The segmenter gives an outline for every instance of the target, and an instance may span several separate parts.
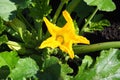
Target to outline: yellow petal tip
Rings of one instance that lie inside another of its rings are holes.
[[[86,44],[90,44],[90,41],[88,40],[85,41]]]
[[[72,53],[68,53],[71,59],[74,59],[75,56],[73,50]]]
[[[37,48],[41,49],[44,48],[40,46]]]
[[[74,59],[74,56],[70,56],[71,59]]]

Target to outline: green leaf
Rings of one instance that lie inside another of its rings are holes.
[[[32,2],[31,1],[33,0],[10,0],[14,2],[15,2],[16,5],[21,9],[27,8]]]
[[[93,62],[92,58],[91,57],[86,55],[82,62],[82,66],[85,65],[88,67],[90,67]]]
[[[104,27],[106,27],[110,26],[110,22],[108,20],[104,19],[105,20],[101,20],[97,22],[95,22],[91,21],[89,24],[89,26],[84,29],[84,32],[93,32],[99,30],[100,31],[104,29]]]
[[[75,20],[73,21],[76,34],[79,34],[79,28],[76,21]]]
[[[10,16],[11,18],[13,14],[13,10],[14,12],[16,9],[16,7],[14,3],[9,0],[0,0],[0,16],[3,20],[8,21],[10,20]]]
[[[26,25],[20,20],[16,18],[15,18],[10,22],[10,26],[17,32],[22,35],[22,32],[19,30],[25,31],[26,29]]]
[[[119,80],[120,78],[119,74],[120,76],[120,50],[116,49],[111,49],[109,50],[103,50],[100,55],[100,57],[98,57],[96,63],[93,67],[94,68],[83,69],[83,72],[81,72],[81,69],[78,74],[75,78],[74,80],[78,80],[76,79],[83,80]],[[82,66],[80,66],[79,68],[80,70]]]
[[[83,74],[86,69],[87,71],[93,62],[92,58],[91,57],[86,55],[82,61],[82,63],[80,67],[79,68],[78,74],[71,80],[86,80],[83,78],[86,77],[86,75],[84,76],[84,74]],[[90,76],[87,76],[87,78],[88,77]],[[89,74],[89,71],[88,72]],[[92,74],[92,73],[91,72],[91,74]],[[81,78],[81,76],[82,76],[82,77]],[[90,78],[88,78],[88,79],[89,79]]]
[[[33,59],[34,59],[39,67],[40,71],[42,68],[43,60],[43,56],[42,58],[40,54],[33,54],[29,56]]]
[[[94,78],[95,79],[100,78],[98,79],[105,80],[103,79],[109,80],[113,80],[120,79],[120,75],[119,77],[120,73],[120,62],[119,58],[120,54],[120,50],[116,49],[110,49],[109,51],[105,50],[101,52],[101,55],[98,59],[97,57],[97,62],[95,66],[96,72],[96,74]]]
[[[32,33],[28,30],[25,30],[23,33],[22,38],[23,36],[23,40],[27,45],[28,46],[34,48],[36,45],[37,42],[36,35],[37,37],[36,33]]]
[[[6,52],[1,52],[0,55],[0,67],[7,65],[10,69],[13,69],[17,62],[19,58],[17,55],[18,54],[14,51],[9,52],[5,51]]]
[[[20,38],[19,33],[12,29],[14,28],[11,27],[6,27],[6,32],[9,33],[9,36],[14,37],[15,40],[21,40],[21,36]]]
[[[17,51],[21,49],[22,49],[22,45],[19,44],[19,43],[12,41],[8,41],[7,43],[8,47],[12,50],[16,50]]]
[[[97,6],[98,9],[102,11],[112,11],[116,9],[116,6],[112,0],[84,0],[88,5],[93,6]]]
[[[49,0],[33,0],[33,3],[31,8],[30,9],[30,14],[35,20],[40,21],[42,20],[44,16],[46,16],[51,13],[51,9],[52,10],[50,6],[49,5]]]
[[[10,70],[8,66],[2,66],[0,69],[0,80],[6,80],[6,79],[10,73]]]
[[[68,64],[61,64],[61,74],[59,79],[62,80],[69,80],[73,77],[71,76],[66,74],[73,72],[71,71],[73,71],[69,66]]]
[[[6,27],[3,23],[3,21],[0,17],[0,35],[6,28]]]
[[[29,39],[30,41],[30,32],[26,29],[26,25],[20,20],[16,18],[15,17],[12,21],[11,23],[10,21],[10,26],[18,33],[19,33],[20,36],[22,40],[26,42],[25,40],[27,39],[28,40]],[[25,36],[25,37],[24,39],[24,35],[28,34],[29,32],[29,35]]]
[[[51,57],[49,58],[48,58],[44,61],[43,66],[43,71],[41,71],[40,76],[39,76],[41,80],[58,80],[59,79],[61,66],[60,67],[59,60],[55,57]]]
[[[13,41],[9,41],[6,43],[8,47],[12,50],[18,51],[20,55],[21,54],[24,54],[26,52],[25,45],[24,44]],[[28,51],[27,50],[27,52],[28,52]]]
[[[38,69],[38,67],[34,60],[33,60],[30,58],[28,58],[20,59],[15,51],[7,52],[8,51],[0,53],[0,67],[8,66],[9,69],[7,70],[9,71],[10,68],[10,72],[9,77],[14,80],[22,80],[24,78],[32,77],[33,76],[37,73]]]
[[[67,74],[72,72],[72,70],[67,64],[63,64],[57,59],[59,58],[54,57],[50,57],[46,59],[43,64],[43,69],[40,73],[39,79],[40,78],[42,80],[70,80],[71,76],[67,75]]]
[[[35,76],[35,75],[37,72],[39,68],[38,67],[36,63],[33,59],[29,58],[25,58],[23,59],[19,59],[16,65],[15,64],[15,68],[10,72],[12,73],[8,76],[12,79],[15,80],[21,80]]]
[[[4,43],[8,42],[8,39],[6,35],[2,35],[1,37],[0,35],[0,45]]]

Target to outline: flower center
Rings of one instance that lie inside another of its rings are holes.
[[[56,38],[56,40],[60,42],[62,45],[64,42],[64,37],[61,35],[57,35]]]

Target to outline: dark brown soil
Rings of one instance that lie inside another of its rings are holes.
[[[105,29],[101,31],[96,31],[93,33],[85,33],[84,36],[86,36],[91,42],[92,43],[106,42],[109,41],[119,41],[120,39],[120,22],[115,22],[111,24],[111,26],[103,28]]]

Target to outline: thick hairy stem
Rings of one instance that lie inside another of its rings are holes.
[[[73,46],[73,47],[75,54],[89,53],[92,52],[103,50],[111,48],[120,48],[120,41],[114,41],[110,42],[106,42],[94,44],[88,45],[81,45]]]

